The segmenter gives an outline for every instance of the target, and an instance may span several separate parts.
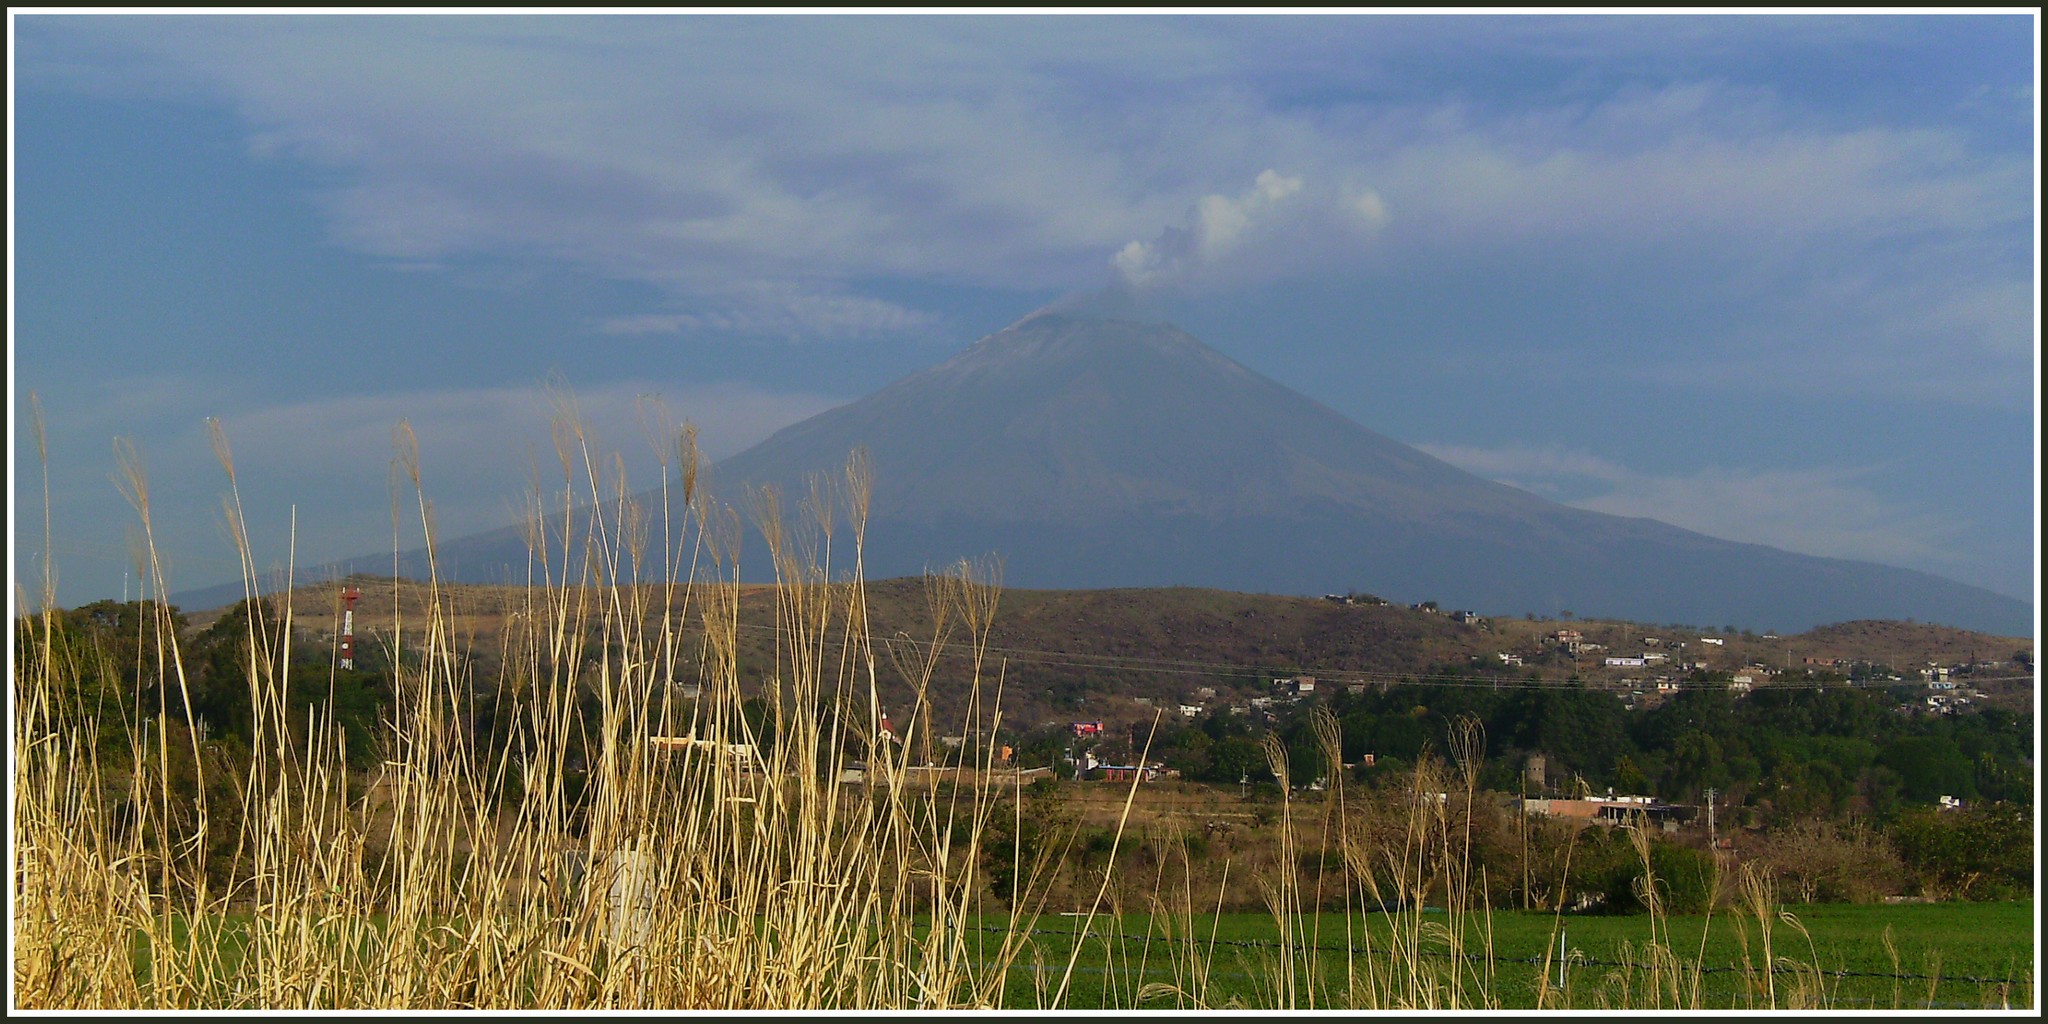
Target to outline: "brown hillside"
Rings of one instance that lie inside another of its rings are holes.
[[[1679,674],[1687,662],[1733,673],[1752,665],[1803,672],[1810,661],[1880,662],[1913,681],[1925,664],[1962,665],[1977,660],[1979,676],[2014,677],[2003,689],[2031,694],[2032,641],[1913,623],[1863,620],[1784,637],[1621,622],[1499,619],[1466,625],[1442,614],[1395,606],[1177,587],[1064,591],[1002,590],[989,640],[986,681],[1004,680],[1004,720],[1013,729],[1077,719],[1128,721],[1177,716],[1181,702],[1217,706],[1272,692],[1275,677],[1315,675],[1322,694],[1341,686],[1453,671],[1501,680],[1582,678],[1595,684],[1640,686],[1645,679]],[[443,585],[451,632],[488,666],[500,649],[513,616],[542,615],[539,592],[504,586]],[[372,651],[390,638],[394,597],[406,630],[423,627],[427,587],[412,581],[354,577],[363,595],[355,610],[359,648]],[[872,634],[928,642],[934,631],[925,581],[901,577],[867,584]],[[774,587],[748,584],[740,599],[742,682],[756,687],[775,658]],[[967,697],[966,633],[955,624],[931,694],[940,720],[958,720]],[[335,585],[295,591],[295,617],[307,631],[330,642],[340,618]],[[880,651],[884,701],[907,708],[911,695]],[[1607,668],[1603,658],[1663,651],[1670,660],[1645,667]],[[1592,648],[1572,655],[1553,639],[1558,629],[1576,630]],[[690,651],[702,631],[701,608],[693,605],[683,626]],[[219,610],[192,615],[195,629],[213,620]],[[1522,656],[1519,667],[1502,664],[1500,652]],[[571,600],[598,600],[597,591],[577,592]],[[2013,664],[2018,651],[2027,653],[2027,667]],[[643,593],[657,607],[656,587]]]
[[[2033,652],[2033,640],[2022,637],[1999,637],[1942,626],[1882,620],[1860,620],[1821,627],[1793,639],[1803,647],[1810,647],[1815,655],[1882,661],[1902,670],[1931,662],[1946,665],[1971,662],[2010,662],[2017,651]]]

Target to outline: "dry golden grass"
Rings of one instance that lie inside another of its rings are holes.
[[[241,829],[226,856],[203,838],[223,795],[174,786],[171,775],[205,756],[195,733],[165,728],[187,691],[168,620],[152,624],[165,704],[127,721],[133,764],[100,765],[78,709],[57,708],[80,666],[61,664],[53,614],[21,622],[17,691],[17,1000],[41,1008],[936,1008],[988,1005],[998,997],[1005,963],[968,958],[960,922],[979,905],[977,837],[994,800],[956,802],[905,771],[910,746],[879,739],[876,673],[908,668],[864,644],[859,525],[867,490],[863,466],[805,496],[786,525],[775,495],[757,495],[789,641],[780,652],[765,745],[741,712],[734,656],[737,561],[729,513],[692,492],[695,454],[689,433],[676,435],[685,483],[672,508],[642,509],[623,499],[625,482],[595,466],[573,417],[558,428],[564,478],[561,519],[532,515],[534,584],[493,594],[500,607],[458,613],[435,579],[367,594],[358,616],[397,671],[380,772],[366,781],[348,772],[333,724],[287,722],[284,697],[293,660],[261,649],[248,659],[255,753],[235,794]],[[967,566],[932,580],[931,601],[950,641],[984,641],[998,587]],[[488,686],[519,695],[518,740],[491,752],[461,727],[467,703]],[[502,622],[504,677],[479,681],[460,650],[479,613]],[[402,427],[397,441],[423,533],[434,539],[416,448]],[[831,578],[835,519],[851,515],[851,580]],[[654,695],[693,673],[704,693],[686,712]],[[131,456],[125,483],[149,536],[148,481]],[[563,784],[570,749],[589,757],[589,782],[580,801]],[[244,536],[226,437],[214,441],[229,480],[228,518],[237,539]],[[869,786],[847,790],[836,779],[850,759],[869,763]],[[620,586],[645,563],[665,566],[664,586]],[[702,739],[665,755],[648,739],[657,734]],[[254,621],[248,643],[260,649],[281,633]],[[934,724],[914,709],[902,726],[914,737]],[[683,621],[701,626],[699,645],[679,644]],[[153,545],[147,545],[157,594],[165,591]],[[999,715],[999,692],[990,680],[987,716]]]
[[[745,714],[739,671],[738,513],[696,492],[694,435],[670,429],[661,447],[665,489],[651,508],[630,501],[622,472],[597,460],[567,404],[555,430],[563,485],[530,507],[531,583],[468,594],[460,609],[437,578],[367,591],[357,617],[397,675],[376,772],[350,772],[340,729],[317,713],[300,722],[287,710],[290,629],[252,619],[247,637],[253,754],[225,788],[203,785],[210,751],[190,728],[189,691],[166,609],[143,632],[159,704],[122,717],[124,762],[100,762],[101,708],[76,705],[91,655],[60,641],[49,582],[38,615],[15,624],[15,1005],[35,1009],[957,1009],[1015,1004],[1011,967],[1024,962],[1064,847],[985,849],[986,835],[1022,835],[1022,793],[946,784],[914,767],[939,731],[1001,728],[1003,667],[986,656],[1001,588],[993,567],[967,564],[927,578],[930,635],[874,644],[861,572],[868,475],[860,457],[789,505],[773,492],[747,496],[768,543],[778,630],[765,718]],[[1318,811],[1281,806],[1278,865],[1219,883],[1258,886],[1283,938],[1256,972],[1254,1005],[1283,1009],[1489,1009],[1499,1005],[1483,881],[1473,876],[1472,814],[1482,740],[1468,727],[1445,763],[1426,758],[1382,827],[1369,827],[1333,772]],[[1117,808],[1107,864],[1074,897],[1087,930],[1144,911],[1163,942],[1111,947],[1103,984],[1114,1005],[1217,1006],[1217,939],[1198,923],[1223,895],[1196,889],[1174,818],[1134,818],[1135,783]],[[1761,880],[1746,875],[1743,890],[1758,942],[1750,1006],[1827,1006],[1830,993],[1820,973],[1775,973],[1790,920]],[[1644,967],[1608,989],[1616,1006],[1699,1009],[1699,958],[1672,948],[1653,887]],[[966,653],[967,722],[935,721],[929,696],[945,649]],[[140,517],[151,592],[168,592],[153,544],[147,476],[124,449],[124,486]],[[512,739],[486,746],[463,724],[480,692],[512,697]],[[1065,1006],[1081,963],[1078,941],[1064,961],[1034,972],[1030,1004]],[[431,549],[434,533],[416,446],[403,426],[396,438],[416,524]],[[230,485],[225,507],[252,591],[255,584],[227,438],[213,437]],[[1143,835],[1168,851],[1144,877],[1120,875],[1119,849]],[[464,651],[481,634],[497,641],[496,675],[482,679]],[[881,733],[884,679],[915,695],[890,711],[902,742]],[[1332,851],[1331,880],[1294,870],[1303,850]],[[1384,937],[1354,926],[1362,911],[1397,906]],[[330,607],[288,596],[275,614],[325,619]],[[1335,721],[1316,723],[1325,763],[1341,765]],[[1543,963],[1538,1006],[1571,1005]],[[692,680],[702,696],[685,704],[663,699],[672,680]],[[1325,892],[1344,892],[1347,912],[1329,920],[1315,908]],[[1288,794],[1288,752],[1272,740],[1265,753]],[[993,947],[976,936],[993,910],[1007,926]],[[572,757],[586,761],[588,783],[571,787]],[[855,760],[867,766],[860,786],[840,782]],[[989,864],[1008,865],[1006,891],[991,883]],[[1322,948],[1350,950],[1334,974]],[[661,584],[629,584],[656,567]],[[1163,964],[1170,982],[1139,980]]]

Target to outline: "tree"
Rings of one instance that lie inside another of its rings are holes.
[[[2033,833],[2031,809],[2026,804],[2001,802],[1957,811],[1917,809],[1898,818],[1887,835],[1922,894],[1975,900],[1999,899],[2031,894],[2033,866]]]
[[[1291,731],[1286,740],[1287,763],[1290,786],[1298,788],[1307,786],[1325,777],[1329,768],[1320,744],[1304,717]]]
[[[253,598],[237,603],[189,642],[187,683],[194,717],[204,720],[212,734],[250,740],[254,738],[252,679],[255,686],[277,686],[284,678],[284,629],[265,599]]]
[[[1694,848],[1653,841],[1651,848],[1649,884],[1654,884],[1663,907],[1667,913],[1690,915],[1703,913],[1714,904],[1718,887],[1718,869],[1711,854]]]
[[[1803,903],[1838,902],[1871,903],[1898,892],[1904,883],[1905,869],[1897,854],[1884,837],[1863,824],[1807,819],[1790,823],[1769,832],[1759,858],[1781,883],[1781,891]]]
[[[71,676],[73,705],[80,710],[101,715],[103,725],[118,729],[122,711],[155,715],[163,683],[175,670],[171,651],[187,622],[178,608],[151,601],[120,603],[105,599],[59,614],[52,641],[77,670]],[[168,617],[169,632],[162,631]]]
[[[1697,799],[1707,788],[1726,788],[1729,778],[1720,743],[1706,731],[1695,729],[1680,736],[1672,747],[1662,788],[1667,798],[1689,801]]]
[[[1055,767],[1063,763],[1070,733],[1063,727],[1046,727],[1034,731],[1017,740],[1013,754],[1015,765],[1020,768]]]
[[[1630,752],[1625,709],[1610,695],[1576,687],[1562,690],[1532,686],[1518,689],[1495,716],[1488,734],[1501,737],[1520,749],[1545,753],[1554,771],[1569,771],[1604,778],[1621,756]]]
[[[1155,756],[1169,768],[1179,771],[1186,778],[1200,778],[1206,776],[1211,765],[1210,753],[1215,741],[1200,729],[1180,729],[1173,733],[1171,743],[1162,749],[1155,748]]]
[[[1954,741],[1944,736],[1909,736],[1896,739],[1884,747],[1877,761],[1902,777],[1905,794],[1909,800],[1932,803],[1942,794],[1962,798],[1976,796],[1975,766]]]
[[[1870,814],[1883,818],[1890,817],[1904,800],[1904,780],[1898,773],[1882,765],[1873,765],[1863,773],[1859,782],[1858,794],[1863,802],[1863,809]]]
[[[1257,742],[1243,736],[1231,736],[1216,743],[1212,750],[1211,764],[1206,781],[1235,783],[1245,778],[1255,781],[1263,781],[1271,778],[1263,751]]]
[[[1645,793],[1650,787],[1649,780],[1637,766],[1635,760],[1625,753],[1616,760],[1611,775],[1616,789],[1625,793]]]

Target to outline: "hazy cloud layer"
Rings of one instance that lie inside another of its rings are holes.
[[[1368,188],[1346,192],[1324,188],[1306,189],[1304,180],[1267,169],[1259,173],[1250,189],[1235,198],[1215,193],[1199,198],[1179,224],[1169,226],[1150,242],[1132,240],[1111,259],[1124,285],[1136,290],[1217,287],[1315,272],[1316,266],[1363,244],[1386,219],[1384,202]]]
[[[1618,515],[1650,518],[1708,535],[1810,554],[1904,566],[1964,580],[2003,576],[2010,590],[2017,566],[1994,567],[1979,563],[1960,542],[1959,517],[1903,509],[1858,484],[1871,470],[1839,467],[1764,470],[1712,467],[1686,475],[1664,475],[1638,470],[1587,452],[1553,445],[1513,445],[1494,448],[1464,445],[1418,444],[1421,449],[1470,472],[1582,508]]]
[[[780,288],[745,289],[740,302],[700,312],[631,314],[605,318],[598,325],[599,333],[616,336],[676,335],[686,334],[791,340],[828,339],[877,335],[927,335],[942,323],[939,315],[864,296]]]
[[[2035,407],[2036,124],[2031,18],[1711,17],[902,17],[28,15],[15,18],[16,102],[80,160],[102,159],[166,110],[204,111],[178,125],[231,123],[226,140],[180,138],[180,168],[200,178],[227,160],[262,170],[265,218],[318,214],[314,236],[355,265],[407,269],[396,312],[447,329],[419,334],[441,377],[338,380],[319,355],[245,342],[261,355],[223,360],[216,377],[148,349],[167,318],[222,340],[290,337],[275,324],[299,313],[256,285],[204,279],[206,308],[123,306],[127,282],[61,295],[24,340],[62,439],[57,495],[68,515],[102,515],[109,500],[107,439],[143,437],[166,499],[205,517],[218,502],[200,417],[219,413],[246,463],[314,511],[368,493],[382,516],[392,423],[409,416],[448,521],[494,525],[529,442],[548,458],[545,401],[518,391],[474,388],[477,353],[499,368],[556,365],[575,346],[628,379],[585,390],[600,435],[641,449],[631,417],[619,411],[660,375],[714,365],[730,388],[669,384],[678,409],[723,437],[751,437],[828,404],[829,375],[898,341],[967,342],[964,309],[977,325],[1021,315],[1020,295],[1084,294],[1104,309],[1283,296],[1235,340],[1211,337],[1237,355],[1274,347],[1290,382],[1337,406],[1378,381],[1339,378],[1321,367],[1391,365],[1419,402],[1478,400],[1465,437],[1535,437],[1497,413],[1523,387],[1590,401],[1635,384],[1669,385],[1730,411],[1824,396],[1842,402],[1908,400],[2019,425]],[[1763,446],[1731,451],[1729,468],[1676,478],[1602,461],[1595,454],[1504,445],[1455,453],[1488,474],[1548,487],[1580,504],[1825,554],[2011,579],[2030,540],[1956,533],[1876,498],[1900,491],[1927,466],[1969,462],[1979,509],[2019,488],[2018,441],[1921,446],[1908,419],[1884,424],[1892,490],[1862,484],[1857,470],[1786,471],[1787,454]],[[66,260],[153,226],[47,216],[54,201],[100,206],[93,196],[18,195],[23,254],[64,275]],[[472,314],[437,316],[435,288],[547,296],[516,315],[561,317],[515,341]],[[296,224],[258,224],[222,249],[262,257],[308,248]],[[108,176],[130,192],[165,189],[165,205],[194,181]],[[777,341],[839,341],[842,361],[807,360]],[[37,237],[34,222],[84,225],[102,236]],[[1289,306],[1300,295],[1367,296],[1351,305]],[[123,377],[78,368],[74,350],[104,358]],[[1868,451],[1813,457],[1826,466],[1867,465]],[[320,526],[331,535],[376,538],[378,525]],[[1401,433],[1361,405],[1342,406],[1363,423]],[[663,362],[667,348],[721,359]]]
[[[608,481],[620,459],[632,488],[658,487],[662,468],[654,445],[661,444],[674,477],[676,437],[661,425],[705,424],[698,438],[705,459],[721,459],[842,401],[817,395],[772,393],[738,383],[684,388],[643,381],[576,389],[505,388],[340,397],[274,405],[220,407],[219,422],[231,446],[258,560],[281,565],[292,548],[292,525],[296,516],[298,561],[305,563],[392,549],[394,500],[402,546],[416,546],[422,537],[415,491],[396,465],[395,430],[404,421],[417,437],[422,491],[444,538],[495,528],[515,521],[533,486],[559,496],[565,483],[551,425],[566,410],[584,423],[588,447]],[[130,436],[148,479],[161,554],[176,568],[172,590],[208,585],[235,577],[236,565],[220,509],[228,478],[212,453],[204,420],[180,417],[177,421],[151,420]],[[58,570],[105,570],[107,562],[126,563],[134,515],[110,520],[103,513],[122,502],[115,489],[110,410],[175,389],[178,382],[115,379],[104,386],[105,405],[46,409],[51,433],[105,435],[107,457],[96,465],[53,464]],[[590,497],[579,463],[574,484],[579,500]],[[40,541],[38,526],[24,541]]]
[[[892,278],[1062,290],[1102,285],[1106,259],[1126,282],[1224,289],[1285,275],[1344,276],[1390,263],[1522,254],[1554,265],[1661,264],[1727,315],[1698,323],[1682,342],[1744,366],[1790,344],[1929,380],[1951,398],[1981,397],[1987,377],[1955,362],[1957,351],[2014,373],[2031,355],[2027,225],[2033,220],[2030,155],[1930,113],[1917,122],[1842,115],[1764,85],[1730,80],[1698,55],[1831,53],[1841,40],[1892,38],[1913,29],[1887,20],[1511,19],[906,18],[261,18],[40,18],[29,80],[143,94],[182,92],[231,102],[248,125],[251,152],[327,171],[320,197],[337,241],[396,262],[539,259],[664,288],[673,308],[621,310],[605,331],[702,330],[825,337],[936,330],[940,320],[863,288]],[[1415,61],[1454,36],[1476,65],[1491,55],[1567,65],[1596,52],[1663,71],[1607,84],[1566,75],[1511,94],[1430,85],[1456,71],[1417,72]],[[1977,96],[1978,121],[2023,118],[2031,97]],[[1793,337],[1756,309],[1811,311]],[[1641,338],[1628,345],[1669,347],[1680,339]]]

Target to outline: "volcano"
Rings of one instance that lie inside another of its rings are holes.
[[[795,425],[706,471],[711,493],[731,502],[747,488],[773,484],[785,495],[803,495],[807,476],[840,473],[854,448],[866,449],[874,476],[864,567],[869,578],[911,575],[968,557],[1000,556],[1006,585],[1058,589],[1183,585],[1283,594],[1365,591],[1405,604],[1424,601],[1496,615],[1553,614],[1792,631],[1853,619],[1914,619],[2011,636],[2032,635],[2032,609],[2024,602],[1918,571],[1808,555],[1710,537],[1659,522],[1576,509],[1471,474],[1374,431],[1237,363],[1173,326],[1043,312],[980,340],[951,359]],[[518,530],[507,529],[441,544],[443,575],[482,583],[525,578],[526,552]],[[389,554],[359,561],[366,571],[389,571]]]

